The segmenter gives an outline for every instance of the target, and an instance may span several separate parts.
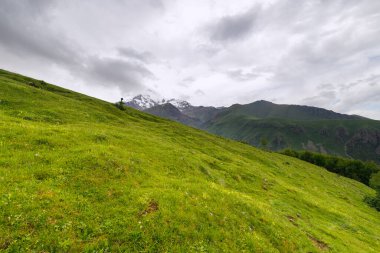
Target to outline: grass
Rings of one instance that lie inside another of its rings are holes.
[[[375,196],[373,190],[353,180],[342,177],[305,162],[278,154],[261,151],[252,147],[130,109],[119,110],[114,105],[48,84],[37,88],[27,83],[39,81],[0,70],[0,250],[7,252],[43,251],[54,252],[274,252],[380,252],[380,214],[363,203],[364,196]]]

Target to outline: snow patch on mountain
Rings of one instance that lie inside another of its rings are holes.
[[[132,99],[131,100],[126,102],[127,105],[131,105],[135,105],[136,108],[142,110],[144,110],[155,106],[159,104],[153,99],[152,99],[150,95],[139,95],[137,96],[136,96]]]
[[[177,99],[155,99],[151,97],[153,96],[147,95],[138,95],[127,101],[125,103],[126,105],[134,108],[140,110],[145,110],[151,108],[155,106],[164,104],[169,103],[176,107],[177,108],[181,111],[191,106],[191,104],[186,101]]]
[[[186,101],[177,99],[170,99],[168,100],[164,100],[163,99],[164,103],[169,103],[171,104],[181,111],[191,106],[191,104]]]

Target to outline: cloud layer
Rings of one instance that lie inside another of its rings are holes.
[[[167,97],[185,97],[195,104],[220,106],[236,103],[248,103],[262,98],[278,103],[307,104],[335,110],[344,113],[353,113],[380,119],[380,2],[369,0],[358,1],[348,0],[321,0],[299,1],[288,0],[254,1],[249,0],[225,1],[204,0],[186,1],[165,0],[69,1],[46,0],[2,0],[0,4],[0,67],[57,83],[62,86],[110,101],[118,100],[120,96],[132,96],[138,93],[148,92]]]

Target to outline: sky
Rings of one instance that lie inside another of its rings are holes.
[[[173,98],[184,99],[195,105],[227,106],[237,103],[243,104],[265,99],[274,103],[311,105],[349,114],[357,114],[380,120],[380,1],[374,0],[213,0],[65,0],[0,0],[0,68],[34,77],[86,94],[112,102],[140,94],[148,94],[157,98]]]

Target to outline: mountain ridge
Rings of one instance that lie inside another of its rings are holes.
[[[204,106],[203,105],[195,106],[184,100],[176,99],[173,98],[169,99],[154,99],[149,95],[144,95],[140,94],[125,102],[124,103],[125,105],[140,110],[146,110],[150,108],[168,103],[170,103],[180,110],[186,113],[186,109],[190,107],[199,108],[212,108],[220,112],[222,111],[240,108],[245,108],[253,105],[257,105],[266,106],[268,111],[271,106],[276,107],[291,108],[295,108],[307,110],[315,111],[316,114],[328,114],[325,119],[370,119],[359,115],[354,115],[339,113],[332,110],[327,109],[314,106],[293,104],[277,104],[270,101],[264,100],[259,100],[246,104],[242,104],[236,103],[226,107]],[[269,111],[265,117],[272,117]]]
[[[175,106],[171,103],[170,102],[154,106],[146,109],[142,111],[161,117],[166,118],[183,123],[190,126],[194,126],[195,127],[200,125],[201,123],[199,119],[193,118],[183,113]]]
[[[373,160],[380,164],[380,122],[357,115],[348,115],[317,107],[300,105],[277,104],[264,100],[260,100],[247,104],[234,104],[229,107],[214,108],[216,107],[193,106],[186,102],[186,106],[182,108],[175,117],[166,111],[162,104],[153,105],[150,109],[142,110],[155,115],[170,119],[225,137],[245,142],[251,145],[260,147],[264,140],[269,143],[265,148],[277,151],[288,148],[299,150],[304,150],[364,160]]]

